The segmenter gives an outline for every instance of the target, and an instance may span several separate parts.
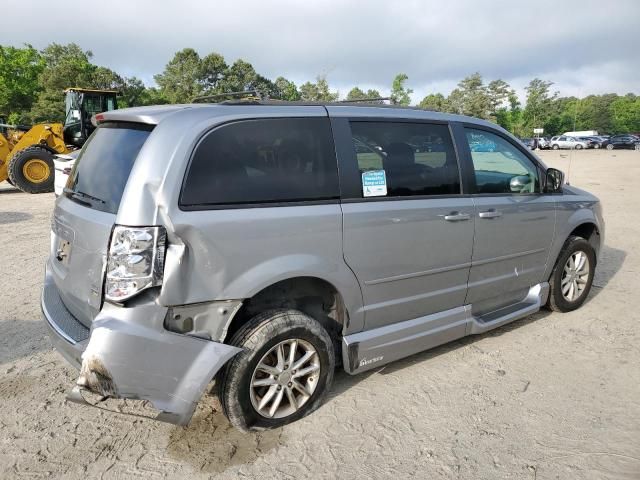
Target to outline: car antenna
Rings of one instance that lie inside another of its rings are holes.
[[[568,185],[570,185],[570,177],[572,161],[575,148],[572,148],[569,154],[569,163],[566,177],[565,182]],[[577,132],[576,128],[577,120],[578,107],[582,99],[578,98],[575,107],[574,115],[573,132]]]

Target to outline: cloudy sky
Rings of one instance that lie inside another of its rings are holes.
[[[3,12],[11,12],[0,27],[0,44],[19,46],[26,42],[40,49],[52,42],[64,43],[75,42],[94,53],[93,61],[128,76],[137,76],[152,86],[154,74],[162,71],[174,52],[185,47],[195,48],[202,56],[213,51],[221,53],[229,63],[240,57],[252,63],[258,72],[273,79],[281,74],[299,84],[322,73],[327,76],[332,87],[345,95],[352,86],[373,87],[387,94],[392,79],[398,71],[407,73],[415,102],[430,92],[448,93],[467,74],[479,71],[487,81],[498,77],[506,80],[520,92],[525,84],[534,76],[553,81],[561,94],[582,96],[592,93],[640,93],[640,0],[438,0],[355,1],[347,0],[240,0],[231,1],[195,0],[111,0],[99,3],[73,0],[2,0]]]

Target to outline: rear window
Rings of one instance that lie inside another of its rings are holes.
[[[153,126],[129,123],[105,123],[97,128],[87,141],[79,155],[64,192],[66,196],[77,202],[98,210],[111,213],[117,213],[125,186],[137,155],[151,132]]]
[[[207,134],[196,147],[184,181],[180,202],[181,207],[198,209],[229,205],[273,203],[335,199],[339,196],[337,166],[328,118],[278,118],[240,121],[221,126]]]

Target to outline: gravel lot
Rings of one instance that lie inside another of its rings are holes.
[[[640,151],[541,152],[547,164],[566,170],[572,154],[570,182],[593,192],[602,198],[607,226],[606,242],[589,300],[580,310],[566,315],[544,311],[480,337],[468,338],[393,364],[372,373],[354,377],[338,372],[329,400],[315,414],[284,429],[256,434],[240,434],[227,423],[214,396],[204,397],[189,427],[185,428],[65,403],[65,393],[77,378],[74,370],[52,349],[40,318],[39,295],[49,240],[49,222],[54,194],[26,195],[4,184],[0,188],[0,375],[0,478],[36,477],[95,478],[181,477],[260,478],[421,478],[640,479],[640,313],[630,304],[640,288],[640,194],[635,184],[640,175]],[[112,408],[124,408],[120,402],[113,402]]]

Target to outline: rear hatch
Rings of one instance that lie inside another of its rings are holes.
[[[57,200],[52,221],[51,251],[50,258],[51,271],[63,302],[72,314],[88,327],[101,308],[104,273],[109,241],[124,190],[136,158],[153,127],[148,125],[120,122],[111,122],[100,125],[88,140],[80,153],[61,197]]]

